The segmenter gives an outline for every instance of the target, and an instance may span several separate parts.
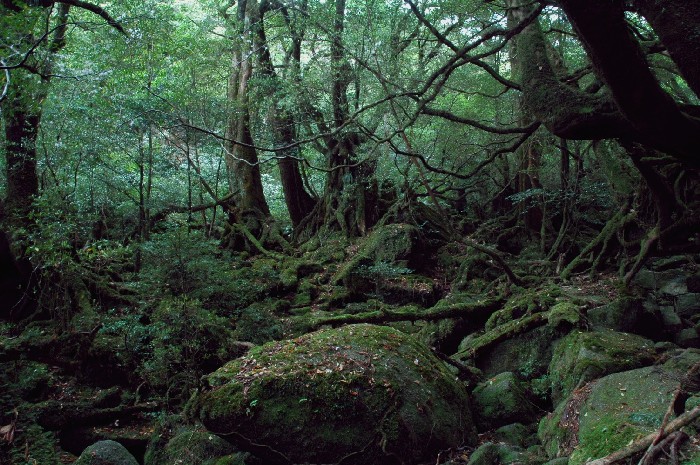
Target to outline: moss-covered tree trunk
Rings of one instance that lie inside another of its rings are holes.
[[[299,168],[300,149],[294,144],[297,140],[296,133],[297,122],[294,113],[280,103],[286,96],[280,77],[275,69],[270,54],[263,18],[270,8],[269,3],[263,2],[260,7],[259,16],[256,21],[256,48],[260,63],[261,74],[267,78],[271,88],[275,95],[267,115],[270,130],[276,146],[287,147],[277,153],[280,178],[287,208],[293,227],[297,227],[305,217],[312,212],[317,201],[306,189]],[[287,78],[298,83],[300,70],[302,33],[291,21],[287,19],[291,37],[291,46],[287,53],[286,67],[289,71]],[[284,17],[289,19],[289,11],[285,10]]]
[[[347,95],[348,89],[353,80],[353,70],[346,56],[343,37],[345,24],[346,0],[336,0],[334,19],[330,48],[331,60],[331,71],[332,135],[326,139],[328,172],[323,197],[312,214],[306,218],[299,234],[308,235],[322,228],[341,231],[348,236],[361,236],[377,222],[376,214],[377,186],[374,178],[375,164],[370,161],[359,162],[356,151],[360,141],[360,136],[349,128],[350,119],[349,104]]]
[[[229,209],[229,220],[232,226],[228,234],[229,246],[235,249],[249,248],[249,235],[242,232],[247,231],[257,238],[261,237],[266,224],[270,221],[270,212],[263,191],[259,162],[252,135],[249,94],[249,82],[253,73],[253,60],[255,56],[254,30],[258,16],[258,6],[255,0],[243,1],[238,4],[235,25],[238,30],[228,86],[229,113],[224,145],[226,166],[229,180],[229,190],[233,197],[232,205]]]
[[[58,52],[64,47],[68,16],[69,6],[61,4],[56,14],[56,22],[53,34],[41,60],[29,54],[24,67],[11,70],[11,75],[6,98],[3,104],[1,115],[4,121],[7,189],[5,203],[6,217],[11,227],[27,228],[33,200],[39,192],[36,148],[44,102],[48,94],[52,71]],[[14,41],[24,47],[32,47],[39,39],[32,34],[34,28],[42,18],[40,11],[25,8],[3,12],[5,16],[0,24],[8,28],[4,33],[9,35],[9,44]]]

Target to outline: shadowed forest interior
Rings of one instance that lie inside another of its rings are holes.
[[[700,455],[700,1],[677,0],[0,0],[0,463],[11,465],[168,465],[415,464],[524,465],[699,464]]]

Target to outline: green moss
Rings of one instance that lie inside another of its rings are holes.
[[[579,310],[579,306],[567,301],[556,303],[549,311],[548,320],[549,324],[553,326],[557,326],[563,323],[567,323],[571,325],[578,325],[581,319],[581,315]]]
[[[405,259],[412,249],[416,232],[415,227],[404,224],[392,224],[377,228],[359,242],[356,251],[351,255],[350,259],[341,265],[332,280],[332,284],[337,284],[348,279],[352,273],[361,272],[360,266],[372,267],[380,264],[389,265],[396,264],[398,260]]]
[[[635,335],[607,330],[591,332],[574,331],[557,343],[549,369],[549,375],[552,382],[552,393],[555,403],[565,397],[577,386],[608,374],[635,368],[648,364],[653,363],[655,355],[653,342]]]
[[[542,418],[538,425],[537,435],[544,447],[546,453],[548,457],[552,458],[570,453],[566,446],[572,442],[574,433],[568,428],[562,427],[561,421],[566,407],[566,403],[562,403],[558,405],[554,412]]]
[[[169,465],[177,463],[183,465],[203,465],[207,463],[211,463],[220,458],[231,454],[235,452],[235,448],[228,442],[209,432],[191,429],[182,432],[176,435],[166,444],[157,460],[146,461],[147,465]]]
[[[557,286],[551,285],[549,286],[526,289],[520,288],[514,291],[514,295],[501,310],[494,312],[485,325],[485,330],[489,331],[501,325],[512,321],[525,315],[529,315],[548,310],[555,305],[557,297],[561,296],[561,289]]]
[[[292,340],[273,342],[254,348],[245,356],[230,362],[207,378],[210,388],[193,399],[187,407],[188,415],[198,418],[214,433],[239,432],[257,443],[268,444],[289,456],[292,460],[330,462],[367,447],[367,454],[395,453],[401,456],[421,457],[434,448],[474,441],[466,393],[447,368],[416,340],[391,328],[368,325],[351,325],[338,329],[321,330]],[[427,444],[423,436],[432,438]]]
[[[644,434],[637,428],[619,419],[612,417],[602,417],[597,420],[595,427],[585,429],[581,434],[579,439],[580,445],[574,451],[569,459],[569,465],[580,465],[597,458],[603,457],[611,453],[624,447],[632,441],[637,439]]]

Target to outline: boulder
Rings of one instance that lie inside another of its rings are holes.
[[[675,335],[674,342],[678,345],[685,348],[700,348],[700,336],[695,328],[687,328],[680,331]]]
[[[504,372],[478,385],[473,392],[473,409],[479,431],[485,431],[512,423],[529,423],[539,415],[539,409],[535,402],[535,398],[522,381],[518,380],[512,372]]]
[[[474,361],[475,366],[483,371],[484,376],[491,377],[503,372],[513,371],[528,379],[544,375],[552,358],[554,343],[569,331],[547,325],[514,336],[496,344],[491,348],[478,354]],[[464,340],[460,347],[460,351],[467,347],[470,341]]]
[[[658,340],[664,337],[663,331],[664,323],[657,299],[644,299],[628,296],[623,296],[605,305],[591,309],[586,313],[592,329],[611,329],[617,331],[638,334],[653,340]]]
[[[152,443],[146,456],[145,465],[213,465],[220,459],[224,457],[236,457],[240,462],[245,464],[243,454],[237,454],[234,446],[230,443],[210,432],[193,429],[185,429],[177,434],[168,441],[162,449],[157,450],[159,445],[156,440]]]
[[[534,428],[526,426],[520,423],[513,423],[500,427],[494,431],[494,438],[499,442],[522,448],[526,448],[534,445],[538,442],[535,433]]]
[[[117,442],[109,440],[100,441],[88,447],[83,451],[78,459],[74,463],[74,465],[138,465],[137,461],[128,451],[124,446]]]
[[[443,363],[414,338],[392,328],[362,324],[335,329],[325,329],[290,340],[273,342],[254,348],[245,356],[230,362],[205,379],[209,386],[194,396],[187,408],[188,415],[199,419],[209,431],[226,437],[240,448],[268,461],[285,460],[295,463],[335,463],[371,465],[398,463],[411,464],[433,459],[440,450],[476,443],[475,429],[471,417],[468,394]]]
[[[504,444],[500,443],[487,442],[482,445],[471,454],[468,465],[495,465],[518,464],[524,463],[522,451]]]
[[[590,332],[574,331],[557,343],[554,352],[549,368],[549,373],[552,389],[552,399],[555,405],[570,394],[577,387],[587,382],[611,373],[628,370],[652,364],[656,353],[653,342],[649,340],[636,335],[608,330]]]
[[[688,294],[679,295],[676,299],[675,305],[676,313],[682,317],[689,318],[698,313],[700,313],[700,293],[686,293]]]
[[[538,435],[550,457],[569,456],[569,465],[581,465],[588,461],[602,457],[622,448],[632,441],[657,431],[678,385],[678,381],[689,368],[700,360],[700,352],[692,349],[673,354],[666,363],[612,374],[591,382],[572,392],[566,400],[559,404],[555,412],[540,421]]]

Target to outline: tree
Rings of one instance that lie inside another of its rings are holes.
[[[80,1],[63,1],[19,2],[3,1],[0,10],[3,14],[2,25],[11,35],[9,40],[0,50],[3,56],[11,56],[16,61],[12,65],[8,59],[3,59],[3,67],[12,71],[8,74],[6,99],[3,103],[2,114],[5,125],[5,145],[7,180],[7,190],[5,202],[8,218],[12,224],[27,226],[33,198],[38,194],[39,184],[37,176],[36,144],[42,117],[43,103],[47,96],[59,52],[65,47],[69,8],[73,5],[90,10],[104,18],[117,29],[124,31],[102,8]],[[14,52],[15,46],[22,50],[17,57]],[[58,2],[58,9],[53,8]]]

